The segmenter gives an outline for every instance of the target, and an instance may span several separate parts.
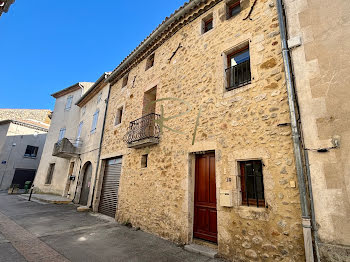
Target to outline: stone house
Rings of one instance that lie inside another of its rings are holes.
[[[25,181],[33,181],[38,167],[43,150],[49,125],[31,120],[2,120],[0,123],[0,190],[5,190],[9,189],[11,185],[16,184],[18,187],[23,189]]]
[[[303,139],[303,150],[305,151],[307,171],[309,175],[312,188],[312,197],[311,202],[314,212],[312,213],[317,255],[321,261],[349,261],[350,253],[350,125],[350,106],[349,102],[350,92],[349,84],[350,80],[349,70],[350,66],[349,54],[350,46],[350,1],[314,0],[296,0],[294,1],[284,1],[288,35],[288,44],[295,77],[295,86],[298,98]]]
[[[15,1],[16,0],[3,0],[1,1],[0,2],[0,17],[3,13],[7,13],[8,12],[10,7]]]
[[[116,68],[106,80],[110,85],[110,94],[102,143],[99,174],[97,181],[93,209],[116,218],[120,223],[129,223],[143,230],[181,244],[212,242],[220,255],[234,261],[266,260],[293,261],[305,261],[299,194],[290,123],[290,115],[285,80],[277,9],[274,1],[263,0],[259,1],[245,0],[240,1],[200,0],[186,3],[165,20]]]

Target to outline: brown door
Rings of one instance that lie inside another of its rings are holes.
[[[202,155],[197,155],[196,158],[195,183],[195,191],[194,214],[194,237],[214,242],[217,242],[217,221],[216,198],[216,191],[215,168],[215,153],[209,153]]]

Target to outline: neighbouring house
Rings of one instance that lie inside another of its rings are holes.
[[[27,121],[30,120],[38,121],[46,124],[50,124],[52,111],[47,109],[6,109],[0,108],[0,122],[1,120],[14,119],[19,120],[23,119]]]
[[[290,120],[290,113],[284,71],[277,9],[274,1],[263,1],[244,0],[240,1],[200,0],[186,3],[158,26],[106,79],[110,86],[110,93],[101,149],[101,155],[93,206],[93,210],[114,217],[121,223],[129,223],[146,231],[181,244],[210,242],[217,246],[219,255],[235,261],[263,260],[296,261],[305,261],[301,210]],[[67,177],[67,172],[61,177]]]
[[[49,125],[38,121],[30,120],[1,120],[0,123],[0,190],[7,190],[12,185],[16,185],[23,190],[26,181],[33,181],[35,177],[42,153]]]
[[[294,71],[295,84],[300,110],[300,115],[306,161],[312,187],[313,199],[313,223],[318,256],[323,261],[349,261],[350,257],[350,102],[350,76],[349,72],[350,64],[350,1],[318,0],[320,1],[305,0],[285,1],[284,2],[288,33],[288,45]]]
[[[7,13],[10,7],[15,1],[16,0],[4,0],[0,1],[0,17],[3,13]]]
[[[99,151],[108,92],[109,84],[104,81],[109,74],[105,73],[94,83],[78,83],[70,87],[60,91],[52,95],[56,100],[50,128],[44,150],[44,155],[40,164],[35,182],[35,186],[38,191],[47,193],[51,193],[65,196],[75,202],[85,206],[91,204],[93,188],[99,155]]]

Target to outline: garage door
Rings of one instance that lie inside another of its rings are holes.
[[[23,189],[26,181],[30,181],[33,182],[35,177],[36,171],[37,170],[29,169],[16,169],[14,175],[12,182],[12,184],[18,184],[20,189]]]
[[[115,217],[116,210],[118,202],[118,195],[119,183],[121,174],[122,158],[115,158],[113,159],[107,160],[103,181],[99,207],[99,212],[108,216]]]

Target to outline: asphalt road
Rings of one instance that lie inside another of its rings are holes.
[[[30,202],[17,195],[7,195],[7,193],[0,193],[0,262],[51,261],[82,261],[86,262],[93,261],[138,261],[142,262],[153,261],[199,261],[212,262],[221,260],[208,258],[200,255],[188,252],[172,243],[147,233],[134,230],[118,224],[112,218],[92,213],[81,213],[76,211],[76,206],[72,204],[66,205],[57,205],[38,202]]]

